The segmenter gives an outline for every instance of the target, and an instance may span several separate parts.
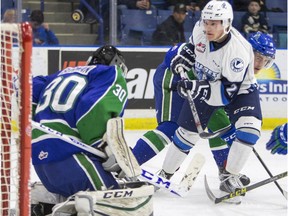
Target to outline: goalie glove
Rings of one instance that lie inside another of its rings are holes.
[[[118,164],[114,154],[112,152],[106,142],[103,147],[102,147],[107,156],[108,157],[106,161],[102,163],[102,165],[104,169],[105,170],[111,172],[120,172],[121,168],[120,168],[119,164]]]
[[[171,48],[167,53],[165,57],[165,63],[168,68],[175,74],[180,74],[179,69],[181,66],[184,70],[184,72],[187,72],[191,70],[194,66],[195,62],[194,45],[193,45],[190,43],[182,43],[184,44],[179,44]]]
[[[203,81],[195,80],[190,81],[187,79],[183,79],[178,81],[177,88],[178,94],[183,98],[187,98],[187,91],[190,91],[192,98],[194,99],[198,97],[200,97],[200,100],[204,100],[209,99],[210,95],[210,87],[207,81]]]
[[[272,133],[270,139],[266,145],[266,149],[271,151],[272,154],[276,154],[274,153],[286,155],[287,153],[287,124],[288,123],[284,124],[275,128]]]

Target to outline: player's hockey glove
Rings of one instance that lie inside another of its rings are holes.
[[[271,151],[272,154],[276,154],[274,153],[286,155],[287,153],[287,124],[288,123],[284,124],[275,128],[272,133],[270,139],[266,145],[266,149]]]
[[[99,150],[101,150],[106,153],[106,154],[108,158],[102,163],[103,169],[109,172],[119,172],[122,170],[117,162],[115,157],[110,149],[110,148],[106,142],[104,142],[100,144]],[[102,139],[107,139],[105,138],[104,138]]]
[[[193,81],[191,81],[187,79],[181,79],[183,80],[179,80],[177,86],[177,90],[179,95],[184,98],[187,98],[187,91],[190,91],[192,98],[194,99],[198,97],[200,97],[200,100],[204,100],[209,98],[210,96],[210,87],[207,81],[191,80]]]
[[[234,140],[235,140],[236,134],[236,129],[234,125],[231,125],[231,126],[230,130],[229,130],[220,136],[222,140],[223,140],[229,145],[227,146],[231,146]]]
[[[195,62],[194,45],[193,45],[190,43],[183,44],[179,46],[176,46],[172,48],[167,52],[167,56],[170,56],[168,57],[164,57],[172,60],[170,60],[170,70],[175,74],[179,74],[180,72],[179,68],[182,67],[185,73],[186,72],[191,71],[194,66]],[[169,62],[166,58],[165,60],[167,62]],[[170,51],[171,53],[171,54],[169,53]]]

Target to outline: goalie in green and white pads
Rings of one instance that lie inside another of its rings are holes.
[[[74,139],[89,146],[103,151],[108,158],[104,159],[71,144],[60,138],[36,129],[32,133],[32,160],[36,173],[47,190],[51,193],[58,194],[65,198],[76,195],[79,191],[91,191],[114,190],[118,189],[122,190],[114,176],[114,172],[123,173],[129,177],[135,177],[141,174],[141,169],[126,143],[123,134],[123,120],[119,117],[123,115],[127,99],[127,87],[125,77],[127,70],[121,51],[112,46],[107,45],[97,49],[89,59],[86,66],[70,67],[49,76],[39,76],[33,78],[33,109],[34,113],[33,120]],[[146,202],[141,204],[150,206],[151,202]],[[141,190],[149,185],[141,185]]]

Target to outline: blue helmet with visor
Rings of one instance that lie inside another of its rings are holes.
[[[276,50],[274,42],[272,38],[272,37],[267,34],[260,32],[256,32],[250,36],[248,40],[252,46],[255,53],[256,52],[257,52],[266,57],[268,57],[268,61],[266,65],[265,64],[265,68],[267,68],[271,67],[274,61],[275,57]]]

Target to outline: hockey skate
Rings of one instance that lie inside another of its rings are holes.
[[[241,180],[241,176],[245,176],[246,175],[239,174],[241,175],[235,175],[230,173],[226,171],[223,171],[219,176],[220,182],[221,180],[219,189],[224,192],[226,193],[230,193],[235,191],[236,190],[243,188],[244,186]],[[240,204],[242,199],[241,196],[237,196],[234,198],[230,199],[224,202],[236,204]],[[246,176],[249,179],[249,183],[250,183],[250,179]],[[247,184],[247,180],[246,178],[246,182]],[[244,193],[243,197],[245,195]]]
[[[172,174],[165,172],[162,168],[158,173],[158,175],[168,180],[170,180],[174,174]]]
[[[246,186],[250,184],[250,178],[247,176],[243,174],[239,173],[239,178],[243,186]],[[226,173],[230,174],[223,168],[219,168],[219,180],[222,181],[224,180],[225,175],[221,175]]]

